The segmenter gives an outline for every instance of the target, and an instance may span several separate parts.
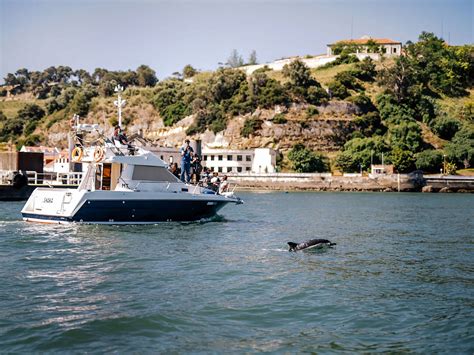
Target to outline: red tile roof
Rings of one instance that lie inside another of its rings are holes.
[[[400,42],[385,38],[368,38],[364,37],[359,39],[343,40],[338,41],[333,44],[330,44],[330,46],[336,44],[345,43],[349,43],[362,45],[367,44],[368,41],[371,40],[380,45],[387,44],[401,44],[401,42]]]

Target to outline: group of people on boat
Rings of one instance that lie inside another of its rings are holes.
[[[221,194],[228,191],[229,185],[227,175],[221,176],[217,173],[206,167],[202,167],[200,158],[194,151],[190,144],[190,140],[186,139],[183,146],[179,150],[181,157],[181,163],[180,168],[176,162],[170,164],[169,168],[170,172],[177,177],[183,182],[188,184],[193,183],[212,190]],[[118,126],[116,126],[111,140],[116,144],[127,146],[130,154],[133,155],[134,148],[130,143],[124,131]]]
[[[221,194],[228,191],[229,185],[227,175],[221,176],[207,167],[202,167],[200,157],[196,154],[195,154],[193,149],[190,145],[189,139],[186,139],[184,145],[180,148],[181,160],[181,167],[175,162],[170,165],[169,170],[184,183],[193,183],[203,187],[205,187]]]

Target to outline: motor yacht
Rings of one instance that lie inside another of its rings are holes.
[[[78,189],[46,188],[36,188],[21,211],[24,220],[31,222],[58,223],[117,224],[149,224],[170,221],[194,221],[212,217],[227,204],[241,204],[242,200],[229,191],[221,194],[204,187],[183,183],[169,171],[166,163],[147,149],[118,146],[113,142],[105,138],[102,145],[86,148],[77,146],[72,153],[73,160],[88,165]],[[92,130],[97,129],[96,125],[79,125],[78,130]]]

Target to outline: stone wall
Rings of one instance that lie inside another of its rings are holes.
[[[283,174],[242,174],[229,176],[230,182],[237,184],[240,189],[288,190],[338,191],[419,191],[421,187],[420,183],[414,176],[406,174],[380,175],[380,177],[358,176],[334,176],[330,174]]]

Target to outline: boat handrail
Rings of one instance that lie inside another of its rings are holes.
[[[59,184],[70,185],[78,185],[81,183],[84,173],[82,172],[47,172],[39,173],[35,171],[25,171],[28,178],[28,183],[36,185],[38,184],[61,185]]]

